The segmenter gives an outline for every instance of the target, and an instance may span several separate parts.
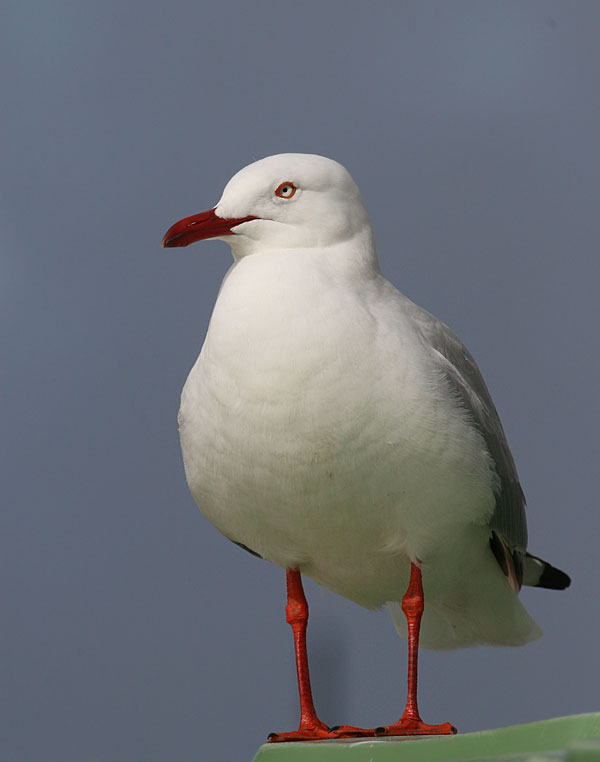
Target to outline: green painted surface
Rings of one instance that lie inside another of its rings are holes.
[[[340,762],[345,759],[354,762],[454,762],[493,760],[497,762],[600,762],[600,713],[591,713],[460,735],[433,738],[369,739],[350,741],[312,742],[262,745],[253,762]]]

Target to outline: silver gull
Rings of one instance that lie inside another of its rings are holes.
[[[355,182],[341,164],[317,155],[283,154],[262,159],[241,170],[228,183],[218,204],[210,211],[185,218],[168,229],[162,246],[177,247],[213,237],[229,243],[235,260],[223,281],[201,353],[183,388],[179,417],[180,437],[188,485],[202,512],[226,537],[255,554],[286,569],[288,601],[285,614],[294,634],[301,712],[299,730],[271,735],[273,742],[376,735],[455,733],[451,724],[431,725],[422,722],[417,705],[417,648],[450,649],[481,644],[518,646],[542,634],[517,597],[522,583],[560,589],[570,584],[567,575],[526,551],[525,499],[496,409],[472,356],[448,327],[399,292],[380,272],[367,211]],[[312,699],[306,650],[307,607],[300,574],[371,610],[387,604],[398,632],[409,640],[408,699],[400,721],[371,730],[339,725],[332,729],[318,719]]]

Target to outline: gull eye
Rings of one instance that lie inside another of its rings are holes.
[[[296,187],[292,182],[287,181],[280,184],[275,191],[275,195],[281,198],[289,199],[294,195],[296,191]]]

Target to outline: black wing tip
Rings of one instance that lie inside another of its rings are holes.
[[[526,552],[525,563],[526,568],[525,579],[525,584],[535,587],[539,587],[547,589],[560,590],[568,588],[571,583],[571,579],[569,575],[540,558]]]
[[[570,576],[561,570],[545,562],[545,565],[539,580],[535,586],[548,589],[559,590],[567,589],[571,585],[571,580]]]

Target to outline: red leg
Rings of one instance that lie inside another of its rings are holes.
[[[304,593],[299,570],[286,569],[287,595],[286,618],[293,631],[301,714],[299,729],[295,731],[280,733],[273,733],[269,735],[269,742],[276,742],[333,739],[341,737],[353,737],[359,735],[373,735],[373,731],[359,729],[346,726],[330,731],[329,727],[320,721],[317,716],[313,701],[310,680],[306,644],[306,632],[308,616],[308,606]]]
[[[408,632],[408,691],[406,708],[400,720],[395,724],[374,729],[376,735],[439,735],[456,733],[456,728],[449,723],[445,723],[438,725],[430,725],[423,722],[420,717],[417,702],[417,678],[419,635],[421,618],[424,608],[424,600],[421,571],[415,563],[411,563],[411,574],[409,584],[402,601],[402,608],[407,618]]]

